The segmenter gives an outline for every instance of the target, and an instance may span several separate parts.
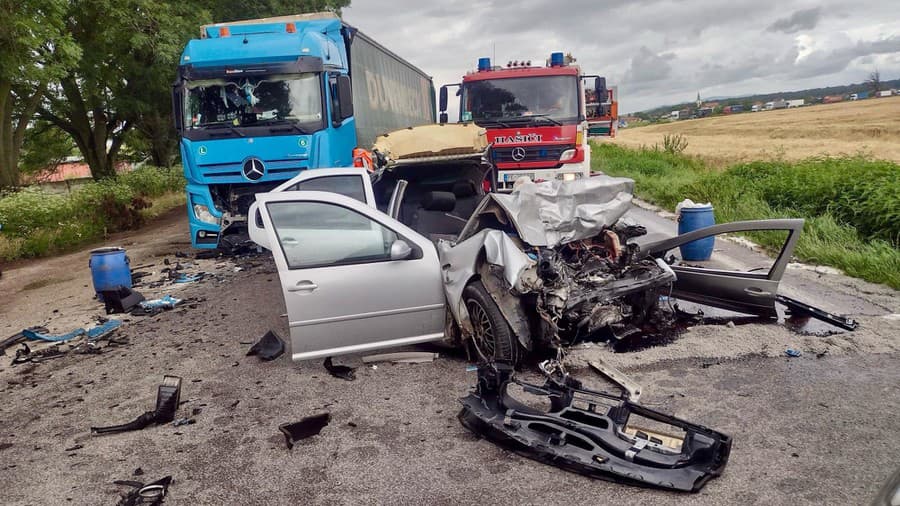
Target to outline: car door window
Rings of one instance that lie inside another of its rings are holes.
[[[289,269],[295,269],[375,262],[389,261],[391,245],[398,237],[397,233],[375,221],[351,209],[335,204],[314,201],[286,202],[268,202],[267,207],[279,244],[284,254]]]
[[[364,185],[362,177],[355,175],[336,175],[328,176],[318,177],[301,181],[286,188],[282,191],[323,191],[341,194],[362,202],[366,204],[366,197]]]

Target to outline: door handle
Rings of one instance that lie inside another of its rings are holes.
[[[282,244],[287,245],[297,245],[298,243],[299,242],[295,239],[291,237],[285,237],[281,239]]]
[[[745,293],[751,296],[758,297],[767,297],[772,296],[772,292],[765,291],[757,287],[749,287],[744,289]]]
[[[298,281],[296,285],[287,288],[287,291],[292,292],[311,292],[318,288],[318,285],[309,280]]]

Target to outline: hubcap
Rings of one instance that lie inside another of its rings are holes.
[[[489,319],[486,311],[477,301],[470,299],[466,305],[470,318],[473,329],[473,343],[478,354],[485,360],[490,361],[495,357],[495,341],[494,330]]]

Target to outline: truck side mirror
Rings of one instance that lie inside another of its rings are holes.
[[[339,75],[337,82],[340,112],[340,118],[342,121],[354,115],[353,105],[352,92],[350,77],[346,75]]]
[[[595,81],[595,89],[597,96],[598,102],[604,102],[607,100],[608,96],[605,77],[597,77]]]
[[[184,123],[183,120],[183,96],[178,83],[174,83],[172,90],[173,120],[177,134],[181,135]]]
[[[447,110],[448,102],[448,93],[447,86],[441,86],[439,93],[439,111],[443,113]],[[446,120],[440,122],[442,123],[446,123]]]

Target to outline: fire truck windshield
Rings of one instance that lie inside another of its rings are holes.
[[[228,76],[222,78],[190,81],[186,83],[184,125],[188,130],[222,125],[232,127],[259,126],[281,123],[300,124],[295,128],[313,132],[324,127],[322,109],[321,86],[317,73],[245,77]]]
[[[578,118],[578,90],[577,81],[574,76],[540,76],[472,81],[464,85],[462,93],[462,120],[472,119],[477,125],[487,127],[497,125],[502,126],[538,123],[542,121],[558,124],[576,122]]]

